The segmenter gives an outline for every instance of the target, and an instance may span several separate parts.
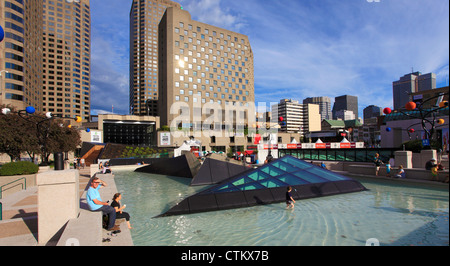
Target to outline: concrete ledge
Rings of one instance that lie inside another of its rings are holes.
[[[417,168],[411,168],[409,169],[405,169],[406,178],[410,179],[425,180],[431,180],[431,171],[429,170]],[[442,170],[444,171],[439,171],[438,178],[439,181],[445,181],[446,178],[449,173],[449,170]]]
[[[102,212],[93,212],[85,209],[81,209],[78,217],[74,219],[69,220],[56,246],[69,246],[73,245],[80,246],[102,246]]]
[[[89,246],[100,246],[104,245],[102,242],[102,238],[106,236],[105,231],[102,226],[102,212],[93,212],[88,209],[86,201],[86,195],[87,191],[84,191],[80,201],[80,212],[78,218],[69,220],[58,242],[58,246],[74,245]],[[98,173],[93,176],[95,176],[106,182],[108,186],[101,188],[99,192],[103,201],[109,200],[111,203],[113,195],[118,192],[114,181],[114,176],[111,174],[98,174]],[[112,239],[114,245],[129,246],[133,246],[131,235],[125,224],[121,228],[121,233],[116,237]],[[117,219],[116,224],[119,224],[121,221]]]
[[[431,171],[426,169],[418,168],[410,168],[404,169],[405,173],[406,179],[425,180],[431,180]],[[361,165],[351,165],[348,169],[348,173],[354,174],[369,175],[375,176],[375,166]],[[447,170],[439,171],[439,181],[444,181],[449,173],[449,169],[445,169]],[[387,176],[387,170],[385,166],[381,166],[379,172],[379,176]],[[395,176],[398,171],[398,167],[392,167],[390,175]]]

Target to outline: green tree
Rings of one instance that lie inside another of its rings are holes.
[[[14,109],[10,108],[12,112],[6,115],[0,115],[0,153],[5,153],[9,155],[12,161],[19,159],[22,153],[27,152],[33,160],[36,154],[40,154],[44,162],[48,164],[48,158],[51,153],[58,152],[66,152],[75,151],[76,147],[80,145],[81,141],[80,136],[78,131],[67,127],[61,119],[48,119],[42,114],[34,114],[30,116],[20,117]],[[6,106],[0,106],[1,109]]]

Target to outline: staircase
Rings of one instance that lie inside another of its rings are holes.
[[[90,166],[92,164],[96,163],[97,160],[101,152],[104,147],[103,145],[94,145],[89,151],[83,155],[82,159],[85,159],[85,162],[86,166]]]
[[[32,187],[19,192],[17,192],[6,197],[1,200],[2,204],[2,219],[0,222],[0,245],[3,246],[28,245],[37,245],[38,222],[37,191],[37,187]]]

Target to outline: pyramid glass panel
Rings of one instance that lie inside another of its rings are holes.
[[[343,180],[347,180],[350,178],[346,178],[342,176],[336,174],[327,170],[320,168],[308,168],[310,169],[306,169],[307,172],[312,173],[321,177],[329,181],[336,181]]]
[[[259,171],[255,171],[254,173],[248,175],[248,177],[249,177],[254,180],[256,181],[263,180],[270,177],[271,176],[263,172]]]
[[[291,172],[299,170],[299,169],[294,166],[284,162],[280,160],[273,164],[273,166],[278,168],[286,172]]]
[[[296,158],[287,155],[284,157],[274,161],[259,168],[243,172],[227,179],[218,184],[187,198],[159,217],[206,211],[245,207],[261,204],[268,204],[277,202],[281,202],[285,200],[285,188],[289,186],[296,188],[295,199],[302,199],[362,191],[367,190],[358,181],[345,177]],[[334,186],[324,186],[323,183],[333,183],[337,184]],[[307,187],[302,190],[302,186]],[[203,197],[208,194],[208,197]]]
[[[261,167],[261,171],[262,171],[268,174],[273,177],[275,177],[287,173],[271,165],[268,165],[266,166]]]
[[[289,156],[286,156],[280,159],[280,160],[289,164],[297,168],[304,169],[313,167],[313,165],[305,161],[297,159],[293,157]]]
[[[308,184],[311,183],[307,181],[298,177],[294,176],[291,174],[287,174],[277,178],[281,181],[289,185],[297,185]]]
[[[319,175],[314,174],[307,171],[300,171],[292,173],[295,176],[309,183],[321,183],[330,181],[324,178],[323,178]]]

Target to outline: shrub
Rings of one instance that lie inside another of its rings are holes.
[[[19,161],[21,162],[13,162],[5,164],[0,168],[0,176],[6,176],[21,175],[34,174],[38,172],[39,171],[39,167],[33,163],[31,162],[23,161]]]

